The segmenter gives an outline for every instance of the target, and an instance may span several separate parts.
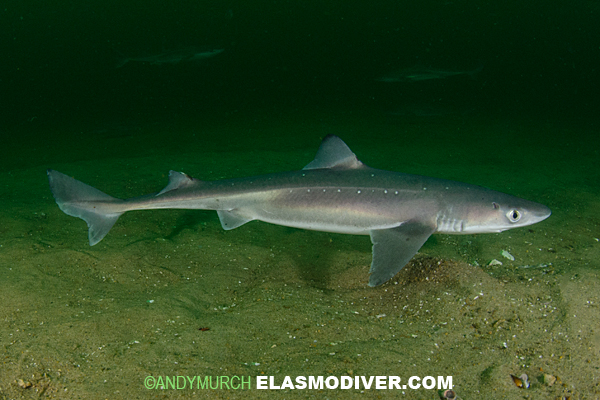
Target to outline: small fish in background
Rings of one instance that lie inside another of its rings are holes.
[[[469,70],[464,70],[442,69],[418,67],[418,66],[396,70],[375,79],[377,82],[391,83],[416,82],[428,80],[441,79],[462,75],[473,77],[483,70],[483,64],[477,68]]]
[[[122,56],[117,63],[116,68],[120,68],[128,63],[133,62],[145,63],[151,65],[176,64],[182,62],[188,62],[199,61],[214,57],[224,52],[224,49],[203,49],[196,47],[189,47],[156,54],[147,55],[138,57],[130,57]]]

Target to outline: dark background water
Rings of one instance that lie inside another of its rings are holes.
[[[224,1],[143,1],[67,1],[55,2],[7,1],[0,10],[2,124],[4,128],[32,124],[87,123],[97,121],[202,119],[212,115],[229,115],[236,112],[270,113],[276,110],[369,110],[393,112],[395,105],[423,101],[498,114],[525,113],[538,116],[594,116],[600,105],[598,100],[600,53],[600,2],[435,1],[405,2],[393,1],[360,2],[348,1]],[[160,65],[132,63],[116,69],[120,53],[131,57],[157,53],[192,46],[223,48],[225,52],[207,61]],[[374,79],[397,68],[417,65],[465,71],[483,64],[483,70],[472,79],[466,76],[412,83],[386,84]]]

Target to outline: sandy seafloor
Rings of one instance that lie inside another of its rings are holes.
[[[358,390],[145,390],[145,376],[251,376],[266,375],[278,377],[303,375],[344,376],[399,375],[405,383],[408,376],[450,376],[461,399],[600,399],[600,280],[600,218],[598,150],[588,139],[597,135],[597,127],[587,121],[506,116],[450,115],[428,118],[370,113],[287,112],[265,116],[232,115],[214,119],[173,123],[136,122],[125,126],[82,123],[50,128],[32,122],[10,132],[0,174],[0,399],[72,398],[77,399],[209,398],[378,398],[437,399],[437,390],[396,391]],[[340,135],[363,162],[373,167],[464,181],[488,187],[549,205],[554,214],[543,223],[498,234],[432,237],[408,266],[389,283],[373,289],[367,286],[371,249],[370,238],[299,230],[255,222],[224,232],[214,211],[169,210],[126,213],[102,242],[90,248],[84,221],[63,214],[54,202],[47,183],[46,168],[57,169],[120,199],[155,192],[166,186],[169,169],[183,171],[200,179],[211,180],[299,169],[312,160],[322,137],[328,134]],[[509,375],[529,374],[530,389],[515,387]],[[551,388],[542,382],[543,373],[559,378]],[[514,262],[501,256],[502,249],[513,254]],[[488,266],[493,258],[504,264]]]

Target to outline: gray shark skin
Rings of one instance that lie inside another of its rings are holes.
[[[124,57],[120,59],[115,68],[119,68],[130,62],[135,62],[146,63],[152,65],[175,64],[185,61],[198,61],[211,58],[223,52],[225,49],[202,50],[195,48],[187,48],[183,49],[175,50],[163,53],[139,57]]]
[[[117,199],[57,171],[48,170],[50,188],[60,209],[69,215],[81,218],[89,224],[89,245],[95,245],[107,234],[122,213],[129,211],[155,209],[191,209],[216,210],[223,228],[229,230],[255,220],[291,227],[321,231],[370,236],[373,244],[373,256],[370,271],[369,286],[377,286],[386,282],[405,266],[433,233],[465,234],[499,232],[540,222],[550,216],[551,212],[546,206],[503,193],[465,183],[375,169],[364,165],[340,138],[330,135],[325,137],[313,161],[300,171],[284,172],[252,177],[214,181],[200,181],[180,172],[170,171],[168,185],[159,193],[123,200]]]
[[[401,69],[390,73],[376,79],[376,81],[388,83],[411,82],[416,82],[437,79],[443,79],[460,75],[465,75],[473,77],[483,69],[483,65],[473,70],[445,70],[433,68],[422,68],[416,67]]]

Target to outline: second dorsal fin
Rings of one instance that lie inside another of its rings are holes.
[[[169,182],[167,186],[157,194],[157,196],[161,195],[172,190],[184,188],[202,182],[201,180],[195,179],[184,173],[171,170],[169,173]]]

